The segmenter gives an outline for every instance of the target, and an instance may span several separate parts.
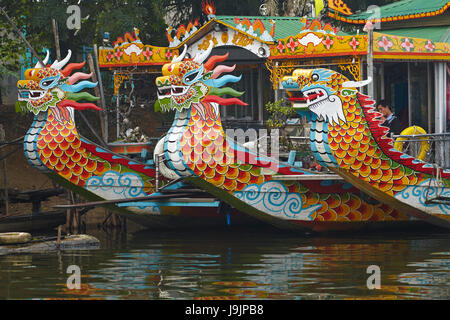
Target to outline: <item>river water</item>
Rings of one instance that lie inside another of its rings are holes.
[[[445,231],[395,232],[384,234],[351,234],[336,236],[309,236],[283,232],[267,228],[243,229],[199,230],[187,232],[156,232],[140,231],[135,233],[92,231],[86,232],[99,238],[102,247],[98,250],[0,256],[0,299],[237,299],[446,299],[450,298],[449,282],[450,276],[450,233]],[[81,273],[81,289],[69,289],[66,284],[69,276],[66,269],[71,265],[79,266]],[[378,274],[380,288],[369,289],[368,285],[375,285]],[[379,266],[379,273],[368,266]]]

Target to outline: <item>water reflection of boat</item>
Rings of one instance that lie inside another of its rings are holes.
[[[446,234],[429,239],[407,234],[390,234],[381,240],[368,236],[362,236],[358,239],[338,238],[300,238],[279,233],[272,234],[270,248],[266,244],[264,230],[255,230],[237,237],[235,232],[207,232],[203,234],[165,232],[150,234],[143,232],[134,234],[132,240],[133,245],[129,250],[110,253],[101,259],[102,263],[88,270],[85,281],[90,287],[99,289],[93,297],[172,299],[197,299],[201,300],[224,299],[334,299],[416,299],[438,298],[439,291],[444,299],[446,286],[442,281],[442,277],[449,268],[445,253],[448,238]],[[371,263],[381,266],[381,290],[369,290],[366,285],[368,275],[366,269]],[[409,268],[416,279],[408,284],[404,268]],[[413,282],[420,278],[437,279],[419,285]],[[430,259],[435,261],[425,267],[421,261],[427,263]],[[436,258],[435,252],[440,252],[443,259]]]

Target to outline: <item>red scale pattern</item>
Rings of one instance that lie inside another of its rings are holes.
[[[101,176],[107,169],[104,162],[97,159],[83,146],[76,129],[72,122],[65,120],[61,123],[56,120],[52,112],[50,111],[46,122],[38,137],[37,144],[39,154],[42,161],[50,170],[54,171],[70,182],[79,186],[83,187],[88,179],[94,175]]]

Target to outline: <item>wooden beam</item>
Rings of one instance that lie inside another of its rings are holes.
[[[5,215],[8,216],[9,214],[9,202],[8,185],[7,172],[6,157],[3,157],[2,161],[3,167],[3,180],[4,188],[5,208]],[[5,132],[2,124],[0,124],[0,141],[5,141]]]
[[[373,52],[373,27],[369,26],[367,32],[368,39],[367,58],[367,75],[369,79],[370,77],[373,81],[368,84],[368,94],[372,99],[374,96],[374,79]]]
[[[94,64],[97,75],[97,78],[100,95],[100,102],[102,110],[104,124],[103,127],[104,132],[102,134],[103,139],[107,144],[109,140],[108,120],[108,116],[106,108],[107,108],[105,100],[103,87],[101,74],[98,62],[98,52],[97,45],[95,44],[93,45],[94,55],[94,59],[95,57]]]
[[[90,70],[92,74],[92,81],[94,82],[98,82],[93,59],[91,52],[88,55],[88,62]],[[102,111],[98,113],[99,115],[101,130],[102,141],[106,141],[105,136],[105,123],[104,114],[103,110]],[[102,99],[101,99],[100,95],[100,90],[99,86],[95,86],[94,88],[95,96],[100,97],[101,103],[103,105]],[[102,105],[102,109],[103,109],[103,107]]]
[[[183,199],[183,201],[189,199],[195,199],[196,201],[199,199],[192,198],[193,194],[191,193],[180,193],[175,195],[173,194],[152,195],[140,197],[122,199],[108,200],[91,202],[74,204],[75,205],[56,205],[52,207],[57,208],[75,208],[90,207],[101,206],[111,204],[125,203],[129,202],[152,201],[159,201],[164,200],[169,201],[174,201],[174,199],[179,199],[177,200]],[[187,197],[189,198],[182,198]],[[211,199],[213,198],[208,198]]]
[[[60,47],[59,43],[59,39],[58,26],[56,21],[53,17],[52,22],[53,30],[55,43],[56,53],[56,57],[59,62],[61,59]]]
[[[102,146],[107,149],[109,148],[108,146],[98,134],[92,126],[88,120],[82,112],[79,112],[79,114],[83,120],[86,124],[97,139]]]

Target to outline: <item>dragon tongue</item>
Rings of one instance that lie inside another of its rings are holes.
[[[289,101],[310,101],[314,100],[319,97],[323,95],[324,94],[320,92],[318,93],[310,94],[306,96],[302,97],[291,97],[290,96]]]
[[[289,101],[306,101],[310,98],[306,97],[291,97],[290,96]]]
[[[307,99],[312,100],[314,100],[319,97],[323,95],[321,92],[317,93],[308,95]]]

